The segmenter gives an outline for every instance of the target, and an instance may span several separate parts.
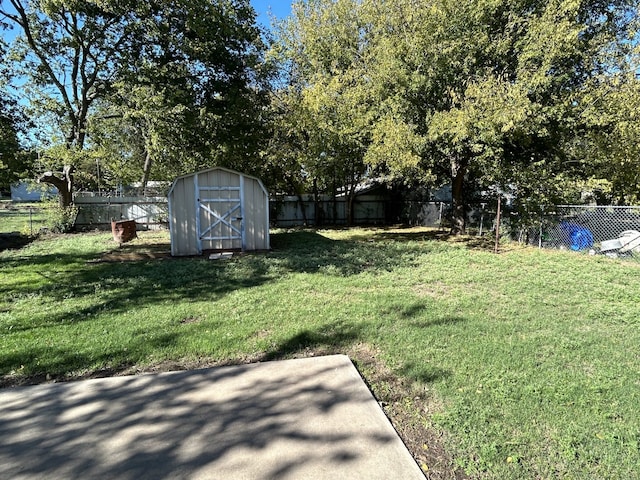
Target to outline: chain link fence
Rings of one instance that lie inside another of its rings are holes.
[[[541,248],[562,249],[616,258],[640,260],[640,206],[592,206],[566,205],[547,208],[535,217],[528,215],[526,221],[504,204],[500,230],[502,239],[509,239]],[[379,201],[366,201],[359,204],[355,210],[355,223],[374,224],[403,224],[429,226],[445,231],[450,228],[451,202],[392,202],[384,204]],[[31,235],[37,234],[47,224],[47,209],[41,204],[36,205],[14,204],[10,202],[0,202],[0,233]],[[468,234],[482,236],[495,234],[497,201],[469,204],[466,221]],[[146,217],[153,216],[147,210],[151,207],[157,208],[154,202],[148,202],[143,205],[134,204],[139,211],[127,211],[128,217],[151,224],[162,224],[162,221],[151,221]],[[105,207],[102,205],[87,204],[81,206],[79,218],[88,215],[89,207]],[[107,213],[114,218],[113,212],[106,207],[100,209],[100,213]],[[165,209],[161,208],[153,214],[162,216]]]
[[[574,206],[568,205],[555,207],[549,211],[543,212],[537,226],[528,230],[528,243],[543,248],[554,248],[585,252],[592,254],[601,254],[615,258],[632,258],[640,261],[640,207],[625,206],[621,207],[611,206]]]
[[[386,223],[395,223],[416,226],[426,226],[436,228],[445,231],[451,229],[452,203],[445,201],[422,202],[415,201],[391,203],[393,215]],[[492,233],[495,229],[495,221],[497,213],[497,200],[484,202],[475,202],[468,205],[465,221],[467,234],[481,236]]]
[[[0,204],[0,234],[17,234],[31,236],[36,234],[43,228],[47,227],[48,216],[46,208],[41,205],[18,204],[2,201]]]
[[[527,215],[523,216],[506,203],[502,205],[500,225],[500,236],[502,240],[515,241],[543,248],[558,249],[631,260],[640,261],[640,206],[599,206],[567,205],[555,206],[542,211],[537,218]],[[446,230],[450,229],[451,204],[447,202],[405,203],[403,221],[410,224],[431,226]],[[473,203],[468,206],[466,219],[467,235],[495,236],[497,209],[497,200],[489,200],[482,203]]]

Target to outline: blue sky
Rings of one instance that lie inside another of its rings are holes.
[[[270,15],[273,15],[277,18],[282,19],[289,15],[291,11],[291,0],[251,0],[251,3],[255,10],[258,16],[256,21],[266,26],[270,26]]]
[[[274,15],[277,19],[283,19],[291,13],[291,6],[292,0],[250,0],[251,5],[254,7],[258,16],[256,21],[268,27],[270,26],[270,15]],[[6,41],[12,41],[15,35],[15,30],[13,31],[3,31],[2,34]]]

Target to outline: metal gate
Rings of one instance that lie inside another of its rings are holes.
[[[200,252],[207,250],[230,250],[245,249],[245,239],[243,193],[243,179],[240,175],[240,186],[199,186],[196,174],[196,204],[197,208],[196,219],[196,226],[198,237],[198,247]]]

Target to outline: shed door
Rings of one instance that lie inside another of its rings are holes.
[[[198,245],[200,252],[207,250],[244,249],[244,225],[242,185],[242,176],[239,187],[227,186],[204,186],[196,185],[197,206],[196,223],[198,235]]]

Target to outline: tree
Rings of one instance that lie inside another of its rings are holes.
[[[287,152],[298,157],[296,164],[307,179],[307,187],[337,195],[344,195],[347,202],[347,224],[352,223],[353,203],[357,187],[368,171],[364,159],[371,132],[369,121],[367,96],[364,89],[358,89],[353,77],[354,73],[362,71],[356,52],[360,46],[359,33],[359,19],[354,13],[351,2],[338,1],[329,8],[323,8],[323,2],[294,3],[293,16],[288,23],[282,25],[274,50],[280,57],[281,64],[290,66],[288,86],[279,90],[276,95],[276,101],[283,107],[279,113],[282,119],[281,124],[287,125],[285,136],[296,139],[297,150]]]
[[[17,174],[19,169],[18,162],[18,155],[20,148],[18,137],[17,121],[13,112],[13,107],[8,101],[6,96],[2,95],[0,99],[0,185],[6,186],[18,179]]]
[[[551,179],[568,173],[572,152],[568,145],[581,130],[579,104],[584,87],[594,73],[607,71],[601,52],[612,47],[612,37],[628,31],[631,2],[588,2],[554,1],[451,2],[447,0],[435,3],[436,7],[424,12],[418,23],[407,22],[412,41],[407,48],[410,53],[406,76],[424,69],[417,82],[418,89],[429,93],[420,95],[420,102],[413,105],[414,111],[427,120],[424,129],[435,168],[442,170],[449,167],[453,194],[452,233],[464,232],[466,184],[472,178],[484,186],[496,185],[514,189],[523,197],[524,189],[538,196],[552,184]],[[405,10],[404,19],[416,18]]]
[[[16,119],[5,99],[0,99],[0,185],[6,186],[18,180],[25,166],[21,160],[20,154],[20,147],[17,134]]]
[[[12,27],[19,30],[19,34],[13,46],[13,65],[18,75],[28,80],[27,86],[30,99],[32,113],[42,115],[49,114],[55,118],[56,125],[50,127],[57,128],[62,134],[65,147],[70,151],[81,151],[85,145],[88,118],[93,103],[104,95],[131,52],[129,46],[132,24],[128,20],[128,12],[114,7],[101,7],[99,3],[57,0],[34,1],[10,0],[1,4],[0,12]],[[61,206],[68,206],[72,200],[74,166],[67,162],[76,155],[72,153],[66,158],[55,158],[56,168],[62,166],[61,172],[48,171],[39,180],[52,184],[59,189]]]
[[[30,161],[30,157],[22,152],[18,135],[24,128],[26,123],[18,104],[8,90],[7,85],[7,80],[10,74],[5,70],[0,68],[0,186],[7,186],[16,181],[29,170]],[[4,58],[6,52],[4,43],[0,39],[0,59]]]
[[[323,99],[322,106],[335,99],[358,110],[359,124],[348,118],[336,118],[347,140],[362,144],[364,162],[399,176],[419,174],[433,183],[447,177],[452,185],[453,201],[452,233],[465,232],[465,207],[471,183],[512,189],[535,196],[551,185],[548,180],[562,175],[566,178],[584,177],[585,169],[574,162],[574,139],[588,129],[581,113],[586,86],[594,75],[609,75],[612,67],[604,52],[619,51],[621,38],[632,38],[638,0],[592,1],[556,0],[541,2],[530,0],[473,1],[447,0],[399,0],[394,2],[349,0],[311,0],[294,4],[294,15],[283,43],[301,95]],[[547,199],[558,192],[548,192]]]
[[[96,144],[87,141],[90,120],[99,105],[101,117],[120,116],[126,129],[137,129],[144,140],[145,160],[141,179],[148,180],[154,160],[165,159],[170,171],[179,171],[188,151],[196,159],[190,163],[202,164],[208,161],[228,161],[233,157],[247,156],[246,141],[260,116],[240,113],[260,99],[260,33],[255,24],[255,14],[247,0],[222,0],[127,2],[60,0],[9,0],[0,6],[0,14],[21,33],[13,47],[13,64],[20,75],[29,80],[31,107],[33,113],[53,120],[46,125],[62,131],[62,143],[68,153],[58,149],[52,165],[63,171],[43,176],[41,180],[55,183],[61,189],[61,202],[70,202],[73,185],[72,171],[82,172],[73,164],[87,147],[96,148]],[[94,132],[105,123],[92,121]],[[133,144],[126,155],[139,147]],[[109,135],[101,135],[103,143]]]
[[[640,171],[638,167],[640,156],[640,81],[638,74],[640,64],[636,56],[627,56],[628,61],[613,74],[594,79],[584,99],[583,120],[589,128],[589,134],[574,146],[578,156],[585,162],[590,181],[588,187],[593,190],[598,200],[605,203],[632,204],[640,202]]]
[[[266,103],[265,80],[268,73],[262,58],[261,33],[255,23],[255,13],[248,1],[203,1],[159,2],[150,6],[150,14],[144,16],[144,42],[141,53],[117,86],[111,99],[112,104],[135,129],[139,131],[144,143],[143,186],[150,177],[152,166],[156,166],[157,174],[171,177],[211,165],[223,165],[253,173],[256,167],[255,159],[261,144],[264,120],[262,111]]]

